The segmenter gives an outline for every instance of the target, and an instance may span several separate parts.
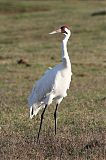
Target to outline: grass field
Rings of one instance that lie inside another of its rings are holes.
[[[92,13],[103,10],[105,9],[106,3],[104,0],[58,0],[4,0],[0,0],[0,160],[17,160],[15,159],[23,160],[105,160],[106,152],[106,71],[106,15],[92,16]],[[63,24],[67,24],[70,28],[72,32],[72,35],[68,43],[68,50],[72,65],[72,70],[73,74],[72,81],[67,97],[63,100],[59,108],[58,121],[58,129],[56,137],[54,134],[54,123],[53,114],[55,106],[52,105],[47,109],[40,137],[40,144],[36,144],[36,139],[40,121],[41,112],[32,120],[29,119],[29,111],[27,102],[27,98],[31,90],[35,80],[39,79],[44,72],[49,66],[53,66],[61,61],[61,51],[60,46],[63,36],[56,35],[50,36],[48,33],[55,29],[62,26]],[[19,63],[21,59],[23,63]]]

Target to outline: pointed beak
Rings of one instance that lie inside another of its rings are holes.
[[[58,29],[58,30],[50,32],[49,34],[61,33],[61,29]]]

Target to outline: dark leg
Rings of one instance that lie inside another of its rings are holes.
[[[55,134],[56,136],[57,124],[57,110],[58,104],[56,104],[56,108],[54,114],[55,126]]]
[[[40,132],[42,125],[43,120],[43,116],[47,107],[47,104],[46,104],[44,109],[41,115],[41,120],[39,130],[37,140],[38,143]]]

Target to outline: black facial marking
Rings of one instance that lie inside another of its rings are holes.
[[[65,31],[64,29],[64,33],[69,34]]]
[[[61,28],[61,32],[67,34],[68,34],[65,30],[66,26],[62,26]]]

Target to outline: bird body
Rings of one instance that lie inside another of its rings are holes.
[[[56,65],[55,67],[51,68],[48,69],[41,78],[41,79],[37,81],[33,88],[28,100],[30,108],[30,118],[31,118],[38,113],[40,109],[45,108],[53,102],[51,101],[54,101],[59,105],[63,98],[67,96],[67,88],[68,90],[70,85],[72,73],[71,70],[71,63],[68,55],[67,48],[67,43],[71,33],[69,29],[65,26],[64,26],[60,28],[62,29],[60,30],[59,30],[51,32],[51,34],[54,34],[54,32],[60,32],[65,34],[65,37],[62,42],[62,61],[61,63]]]

